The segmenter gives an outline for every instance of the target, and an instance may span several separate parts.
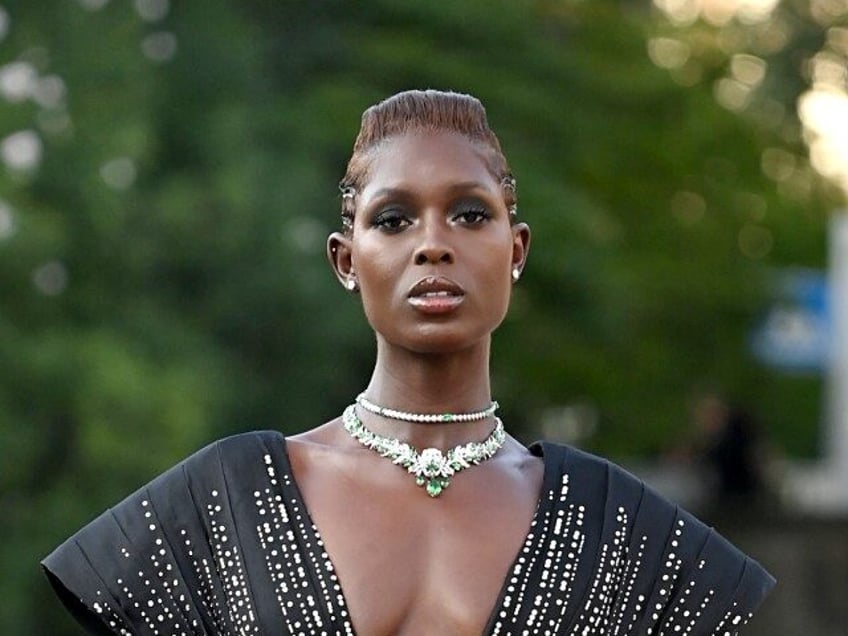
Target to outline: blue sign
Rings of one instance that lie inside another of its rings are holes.
[[[831,338],[831,322],[829,312],[827,276],[822,272],[808,269],[791,269],[780,272],[777,279],[776,296],[764,319],[751,337],[751,347],[755,356],[763,363],[791,373],[819,371],[827,367],[829,358]]]

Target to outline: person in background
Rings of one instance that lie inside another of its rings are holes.
[[[729,514],[762,509],[770,500],[768,484],[767,449],[762,429],[751,411],[740,404],[729,400],[718,391],[709,391],[698,395],[693,401],[692,414],[693,425],[691,454],[700,467],[706,492],[705,503],[711,514]]]

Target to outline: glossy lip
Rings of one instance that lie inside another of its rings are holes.
[[[454,311],[463,301],[465,297],[465,293],[462,287],[448,278],[439,276],[428,276],[418,281],[410,290],[407,295],[408,301],[415,309],[428,314],[442,314]]]

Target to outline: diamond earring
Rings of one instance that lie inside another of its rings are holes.
[[[355,279],[353,278],[348,278],[345,283],[345,287],[347,290],[352,292],[356,290],[357,284]]]
[[[521,275],[521,271],[518,267],[514,267],[512,270],[512,276],[513,282],[516,282],[520,279]]]

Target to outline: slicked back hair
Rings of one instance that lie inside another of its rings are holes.
[[[411,90],[396,94],[368,108],[362,115],[361,125],[344,178],[340,181],[342,218],[345,231],[352,231],[357,196],[362,190],[367,180],[371,160],[381,144],[390,139],[411,132],[433,131],[459,133],[482,149],[490,172],[502,186],[505,202],[512,218],[515,214],[516,204],[515,182],[497,137],[488,125],[485,109],[479,100],[467,94],[433,90]]]

